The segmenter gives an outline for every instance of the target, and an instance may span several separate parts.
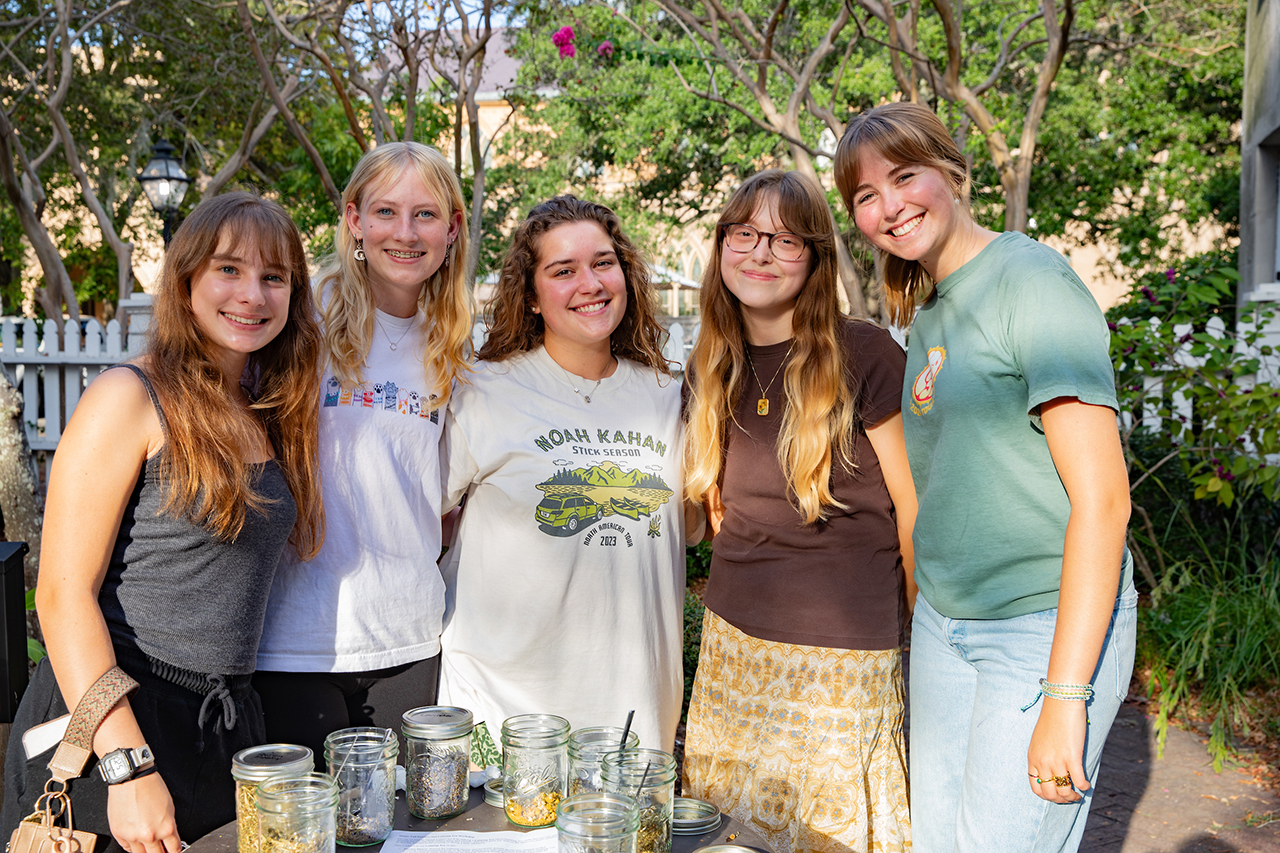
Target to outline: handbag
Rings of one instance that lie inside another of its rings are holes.
[[[96,833],[74,830],[71,803],[67,790],[67,782],[81,775],[93,753],[92,739],[103,719],[120,700],[138,687],[138,683],[118,667],[113,667],[101,676],[85,693],[72,714],[65,733],[48,765],[51,775],[36,803],[34,812],[22,820],[10,837],[8,853],[92,853],[97,840]],[[58,824],[65,817],[65,827]]]

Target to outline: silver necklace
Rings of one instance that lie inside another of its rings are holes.
[[[412,321],[405,329],[396,341],[391,341],[390,336],[386,331],[385,327],[381,322],[380,318],[375,311],[375,320],[387,339],[391,350],[396,351],[399,344],[413,327]]]
[[[591,404],[591,395],[595,393],[598,388],[605,377],[596,380],[594,385],[589,392],[583,394],[573,381],[574,375],[570,373],[562,367],[561,369],[565,374],[570,386],[575,394],[581,396],[585,403]]]

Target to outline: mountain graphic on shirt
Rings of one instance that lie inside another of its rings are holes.
[[[674,492],[659,476],[640,470],[624,470],[611,461],[587,467],[559,470],[536,487],[545,494],[535,511],[535,519],[546,531],[574,530],[609,516],[620,515],[636,520],[643,516],[649,516],[670,500]]]

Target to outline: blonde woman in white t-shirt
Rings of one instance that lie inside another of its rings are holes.
[[[446,435],[448,478],[445,507],[466,499],[455,541],[443,564],[448,593],[442,656],[441,701],[469,708],[489,725],[478,727],[476,758],[481,764],[494,762],[502,721],[518,713],[548,713],[566,717],[574,727],[622,724],[631,708],[642,745],[671,750],[682,697],[681,655],[684,560],[679,386],[662,355],[648,268],[611,209],[563,195],[537,206],[517,229],[501,270],[488,337],[469,387],[459,390],[450,406]]]
[[[316,279],[326,353],[322,371],[320,444],[325,510],[332,522],[323,549],[306,563],[286,553],[272,591],[255,682],[264,702],[268,739],[309,745],[321,761],[323,740],[331,731],[359,724],[398,728],[403,711],[436,701],[443,585],[436,563],[441,547],[439,446],[444,410],[456,381],[465,381],[473,310],[466,274],[467,241],[461,186],[447,160],[435,149],[412,141],[380,145],[360,159],[345,190],[334,255]]]

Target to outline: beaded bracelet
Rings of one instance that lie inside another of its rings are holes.
[[[1039,690],[1031,702],[1021,708],[1024,712],[1036,704],[1042,696],[1063,701],[1079,701],[1083,702],[1089,700],[1093,694],[1093,688],[1091,684],[1084,684],[1078,685],[1049,682],[1046,678],[1040,678],[1039,683]]]

